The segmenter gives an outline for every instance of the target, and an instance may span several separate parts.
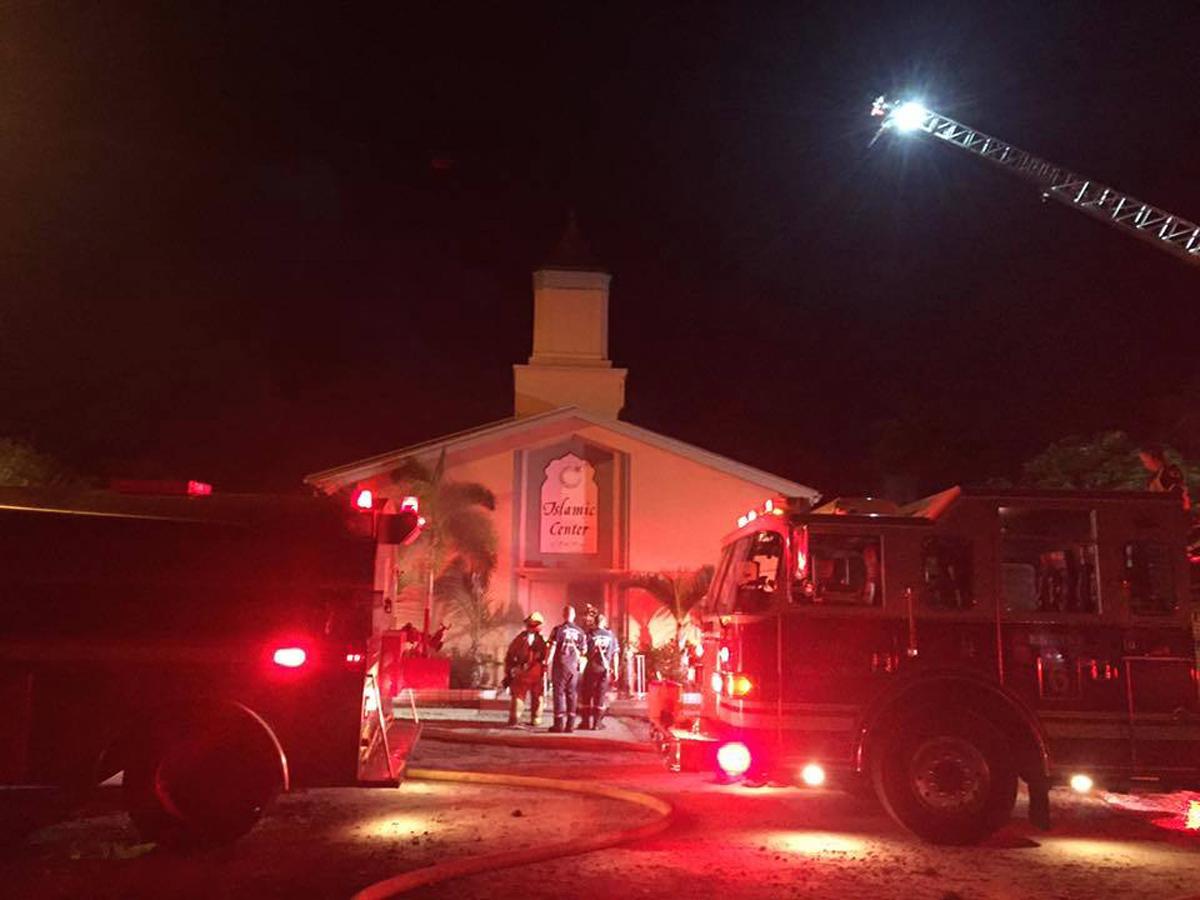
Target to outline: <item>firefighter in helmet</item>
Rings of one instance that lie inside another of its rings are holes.
[[[546,641],[539,631],[545,620],[541,613],[534,611],[525,620],[525,627],[511,642],[506,653],[504,686],[510,690],[511,699],[508,725],[514,726],[518,725],[526,695],[530,701],[530,724],[535,727],[542,724],[544,675],[548,649]]]
[[[1139,458],[1143,466],[1150,474],[1146,488],[1149,492],[1173,494],[1179,498],[1182,507],[1186,512],[1192,508],[1186,479],[1179,466],[1170,463],[1166,456],[1165,450],[1161,444],[1147,444],[1138,451]]]
[[[573,606],[567,605],[563,611],[563,621],[553,629],[550,635],[549,663],[553,694],[554,723],[550,730],[556,733],[573,731],[581,666],[587,647],[587,635],[575,622],[576,612]]]
[[[582,729],[601,729],[607,705],[608,692],[612,681],[618,677],[619,646],[617,638],[609,628],[606,616],[596,613],[594,626],[588,631],[587,662],[583,677],[580,709]]]

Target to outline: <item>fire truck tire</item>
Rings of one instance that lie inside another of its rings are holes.
[[[1000,828],[1011,816],[1017,793],[1017,772],[1006,740],[989,721],[964,711],[952,711],[902,722],[887,735],[873,760],[872,778],[881,803],[896,821],[928,842],[946,845],[972,845],[980,842]]]
[[[228,844],[250,831],[287,781],[286,762],[277,739],[265,722],[243,706],[231,704],[178,720],[158,720],[132,742],[126,759],[124,783],[125,803],[132,822],[143,839],[177,849]]]

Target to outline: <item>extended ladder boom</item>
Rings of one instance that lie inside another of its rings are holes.
[[[884,118],[881,129],[892,129],[899,132],[923,132],[1011,171],[1041,189],[1043,197],[1052,199],[1151,243],[1195,265],[1200,265],[1200,225],[1161,209],[1113,188],[1082,176],[1001,140],[934,112],[915,102],[894,103],[881,96],[875,102],[871,115]]]

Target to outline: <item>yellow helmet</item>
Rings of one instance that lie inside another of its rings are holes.
[[[524,620],[527,625],[540,625],[544,624],[544,618],[540,612],[534,611]]]

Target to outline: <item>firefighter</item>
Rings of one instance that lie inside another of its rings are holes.
[[[510,690],[511,699],[508,724],[514,727],[518,724],[526,694],[530,700],[530,724],[535,727],[542,725],[544,673],[548,649],[546,641],[539,631],[545,618],[536,610],[525,619],[525,629],[515,636],[508,648],[505,659],[505,677],[503,685]]]
[[[618,676],[619,645],[615,635],[609,630],[606,616],[596,613],[595,626],[587,632],[587,661],[582,682],[582,697],[580,708],[582,729],[603,729],[603,719],[606,710],[609,686]]]
[[[567,605],[563,611],[563,621],[552,630],[549,641],[549,665],[552,683],[554,723],[550,731],[556,733],[573,731],[576,711],[580,670],[587,646],[587,635],[575,622],[576,612],[573,606]]]
[[[1143,466],[1150,474],[1146,489],[1151,492],[1160,493],[1172,493],[1179,497],[1182,508],[1186,511],[1192,509],[1186,480],[1180,468],[1167,460],[1164,448],[1158,444],[1149,444],[1140,449],[1138,455]]]

